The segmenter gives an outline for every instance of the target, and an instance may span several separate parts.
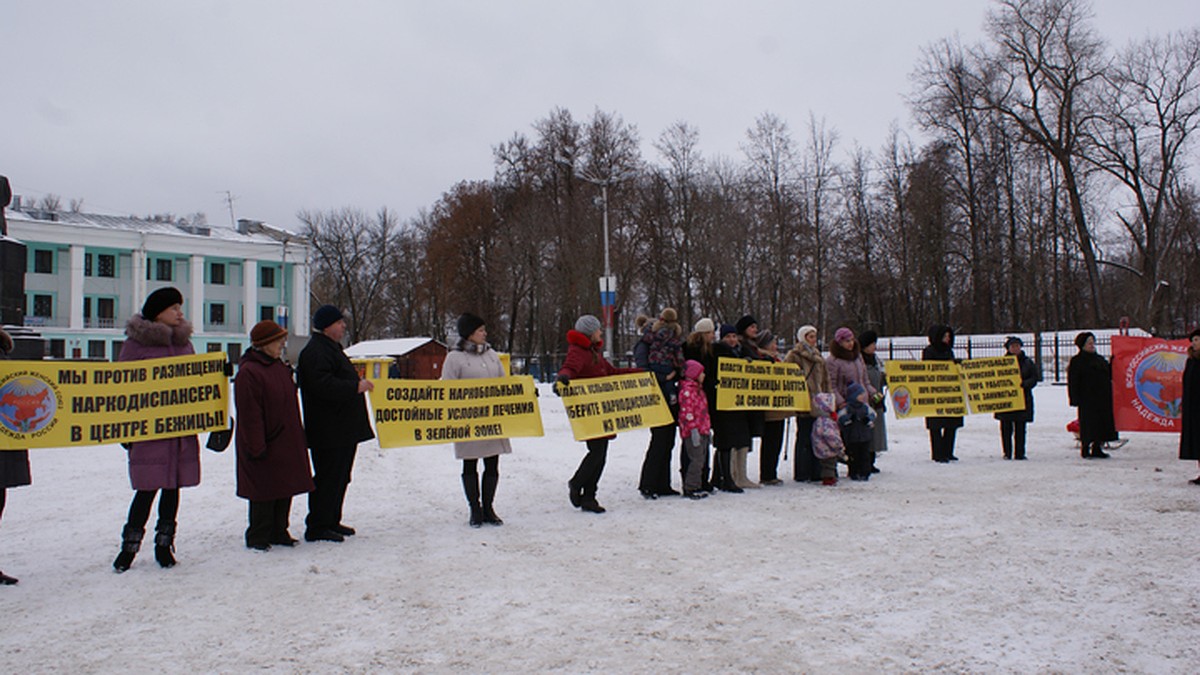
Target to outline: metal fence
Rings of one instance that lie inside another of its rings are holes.
[[[1040,366],[1044,380],[1056,383],[1065,383],[1067,366],[1070,360],[1078,351],[1074,343],[1074,334],[1058,333],[1041,333],[1037,334],[1016,334],[1024,341],[1024,352]],[[954,346],[956,356],[964,359],[1002,356],[1006,353],[1003,336],[966,336],[956,339]],[[890,360],[920,360],[923,349],[929,344],[926,338],[880,338],[877,349],[879,354]],[[1111,333],[1096,333],[1095,341],[1097,353],[1111,359]]]

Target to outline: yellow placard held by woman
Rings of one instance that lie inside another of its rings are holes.
[[[618,432],[641,428],[661,426],[672,423],[673,417],[653,374],[648,371],[607,377],[576,380],[560,390],[575,439],[579,441],[608,436]]]

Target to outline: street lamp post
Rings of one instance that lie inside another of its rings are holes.
[[[601,185],[602,214],[604,245],[604,277],[601,283],[601,290],[603,310],[605,323],[605,340],[604,353],[606,358],[612,359],[613,331],[613,310],[615,303],[615,280],[611,274],[610,261],[608,207],[607,189],[609,181],[605,180]]]

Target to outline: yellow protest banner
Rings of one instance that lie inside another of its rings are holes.
[[[810,400],[807,388],[807,381],[796,364],[746,360],[722,357],[718,361],[717,410],[771,410],[806,411],[810,409]]]
[[[653,374],[648,372],[643,372],[599,378],[591,378],[572,381],[570,385],[560,390],[575,439],[581,441],[639,428],[662,426],[672,423],[673,417]]]
[[[1025,400],[1018,363],[1015,356],[1008,356],[964,360],[960,365],[967,397],[972,413],[994,413],[1024,410]]]
[[[388,448],[519,437],[543,436],[543,428],[533,378],[528,376],[459,380],[378,380],[370,396],[380,447]]]
[[[963,416],[968,412],[963,392],[962,377],[958,364],[950,361],[902,361],[892,360],[885,363],[885,371],[892,398],[893,408],[898,418],[936,416],[944,417]]]
[[[224,375],[225,353],[214,353],[116,363],[35,361],[0,361],[0,450],[46,447],[65,447],[130,442],[182,436],[228,428],[228,378]]]

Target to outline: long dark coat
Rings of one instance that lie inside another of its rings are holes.
[[[1069,362],[1067,371],[1069,404],[1078,408],[1078,417],[1080,425],[1080,441],[1086,447],[1089,443],[1113,441],[1118,438],[1114,420],[1111,369],[1107,360],[1098,354],[1081,350]]]
[[[134,490],[173,489],[198,485],[201,479],[198,438],[195,434],[179,437],[129,443],[128,458],[131,485]],[[195,353],[190,340],[193,330],[192,324],[184,320],[176,327],[143,318],[140,314],[134,314],[128,321],[125,331],[128,339],[124,341],[118,358],[121,362],[189,355]]]
[[[27,485],[31,483],[30,467],[27,450],[0,450],[0,490],[10,487],[15,487]],[[13,342],[10,336],[0,328],[0,359],[7,359],[7,355],[13,348]]]
[[[342,447],[356,444],[374,438],[370,423],[365,396],[358,392],[359,375],[339,344],[323,333],[314,331],[308,343],[299,356],[296,375],[302,398],[302,405],[308,448]]]
[[[1183,376],[1183,390],[1181,412],[1181,428],[1179,458],[1183,460],[1195,460],[1200,461],[1200,355],[1189,348],[1189,356],[1187,360]]]
[[[297,391],[290,366],[256,348],[243,352],[234,386],[236,411],[237,496],[253,501],[271,501],[309,492],[314,486],[306,445],[306,438],[300,415]]]
[[[1017,358],[1025,404],[1025,409],[1021,411],[1012,411],[994,414],[996,420],[1031,423],[1034,421],[1034,404],[1032,390],[1040,380],[1041,376],[1037,364],[1022,351],[1018,353]]]
[[[930,361],[934,360],[953,361],[957,360],[952,348],[954,336],[953,330],[947,326],[937,325],[931,328],[928,336],[930,344],[923,349],[922,360]],[[931,417],[925,417],[925,424],[927,429],[941,429],[958,428],[963,426],[963,420],[962,416],[948,417]],[[942,339],[947,332],[951,337],[950,345],[945,344]]]
[[[750,447],[755,430],[756,419],[750,411],[734,410],[725,411],[717,410],[712,420],[714,436],[714,446],[721,450]],[[716,358],[734,358],[748,360],[742,351],[737,350],[722,342],[717,342],[713,345]],[[761,420],[761,412],[757,419]],[[715,393],[713,403],[715,407]]]

